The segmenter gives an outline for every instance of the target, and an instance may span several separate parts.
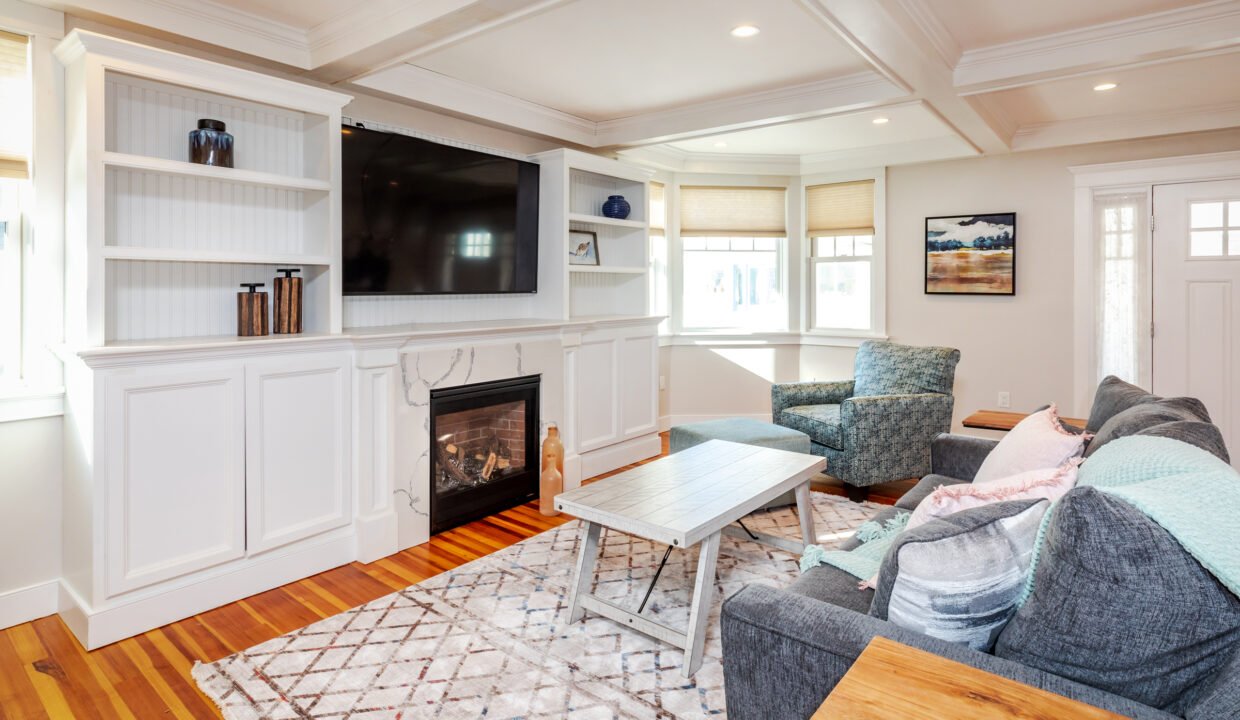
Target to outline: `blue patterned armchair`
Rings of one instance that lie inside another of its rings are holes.
[[[940,433],[949,432],[952,418],[954,373],[961,354],[956,349],[939,347],[914,347],[885,342],[865,341],[858,350],[855,361],[854,380],[835,382],[804,382],[772,385],[772,417],[776,424],[804,432],[811,438],[811,452],[827,458],[827,473],[846,482],[851,499],[859,501],[868,496],[868,485],[902,479],[921,478],[931,472],[931,441]]]

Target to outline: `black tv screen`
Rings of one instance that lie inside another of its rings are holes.
[[[537,291],[539,165],[402,135],[345,125],[342,137],[343,248],[343,292],[347,295],[386,294],[449,294],[531,293]]]

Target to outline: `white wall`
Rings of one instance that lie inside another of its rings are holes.
[[[0,423],[0,628],[44,615],[56,596],[54,584],[60,573],[61,526],[60,513],[62,466],[62,423],[59,417]]]

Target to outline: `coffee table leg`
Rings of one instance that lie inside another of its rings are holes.
[[[580,605],[580,598],[589,593],[597,558],[601,525],[585,521],[583,536],[579,544],[578,560],[570,589],[569,608],[569,623],[576,622],[584,617],[585,611]]]
[[[681,672],[686,678],[691,676],[701,667],[707,626],[714,590],[717,559],[720,546],[720,532],[715,532],[701,542],[685,650],[685,660]]]
[[[810,497],[810,485],[808,481],[795,489],[797,512],[800,524],[803,544],[807,546],[816,543],[816,535],[812,510],[812,503]]]

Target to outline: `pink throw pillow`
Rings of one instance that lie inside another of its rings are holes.
[[[1081,458],[1071,458],[1058,467],[1033,470],[980,484],[963,484],[938,487],[917,506],[909,520],[907,528],[912,528],[936,518],[944,517],[968,509],[1005,501],[1035,499],[1058,500],[1076,485]]]
[[[1066,460],[1082,455],[1088,435],[1072,433],[1062,427],[1056,406],[1052,404],[1048,409],[1030,415],[1015,426],[986,457],[973,480],[975,484],[986,483],[1034,470],[1059,468]]]

